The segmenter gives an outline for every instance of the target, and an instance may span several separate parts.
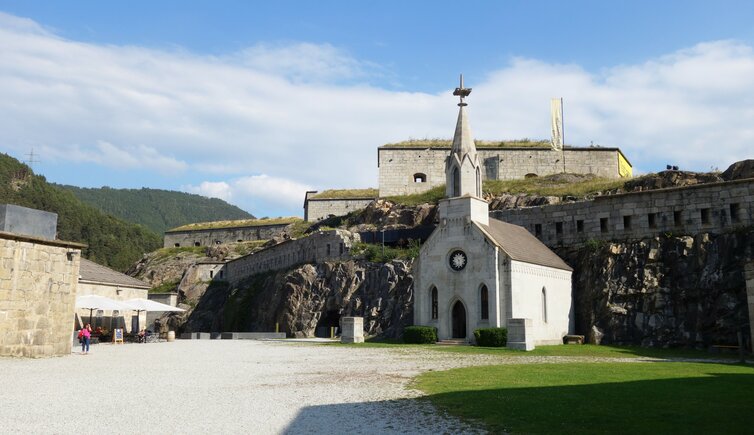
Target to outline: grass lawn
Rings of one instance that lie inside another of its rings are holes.
[[[413,386],[428,394],[427,399],[442,409],[461,418],[482,421],[492,432],[534,433],[751,433],[754,423],[754,366],[706,363],[662,362],[658,363],[587,363],[510,365],[477,367],[424,373],[415,380]]]

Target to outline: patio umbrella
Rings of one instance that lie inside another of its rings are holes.
[[[77,308],[90,309],[90,324],[92,320],[92,312],[95,310],[130,310],[135,309],[130,304],[108,298],[103,296],[95,295],[85,295],[77,297],[75,307]]]
[[[137,311],[137,320],[140,311],[153,312],[184,312],[185,310],[180,308],[147,299],[142,298],[128,299],[126,303],[132,307],[132,309]]]

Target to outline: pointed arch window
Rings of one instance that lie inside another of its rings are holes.
[[[544,286],[542,289],[542,318],[544,323],[548,323],[547,310],[547,298],[546,289]]]
[[[461,195],[460,190],[461,192],[460,183],[461,183],[460,178],[460,173],[458,167],[454,167],[452,174],[452,179],[453,187],[452,191],[453,193],[453,197],[457,197]]]
[[[489,320],[489,300],[488,289],[486,285],[482,285],[480,290],[481,320]]]
[[[431,319],[434,319],[432,320],[438,319],[438,293],[437,288],[433,286],[431,289]]]
[[[476,172],[476,194],[477,198],[482,196],[481,189],[482,182],[481,181],[481,172],[479,167],[477,167]]]

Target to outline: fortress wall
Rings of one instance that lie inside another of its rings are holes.
[[[164,247],[208,246],[225,243],[235,243],[241,241],[268,240],[281,232],[288,224],[277,224],[273,225],[265,225],[244,227],[195,230],[168,232],[164,233]]]
[[[556,246],[580,244],[590,240],[617,240],[653,237],[664,233],[683,234],[692,234],[704,232],[716,232],[754,225],[754,179],[715,183],[679,188],[674,188],[599,197],[592,201],[497,211],[491,212],[491,217],[507,222],[523,226],[549,246]]]
[[[74,327],[74,312],[82,245],[33,239],[4,234],[0,238],[0,315],[0,356],[45,357],[67,355],[71,353]]]
[[[350,198],[348,199],[307,199],[304,206],[305,212],[305,219],[309,222],[315,222],[326,218],[330,216],[342,216],[354,211],[362,209],[368,206],[375,198]]]
[[[549,148],[478,148],[477,152],[484,169],[482,173],[483,179],[521,179],[530,174],[542,176],[564,172],[564,162],[566,173],[591,174],[606,178],[620,178],[619,161],[620,151],[616,148],[581,148],[567,149],[563,152],[553,150]],[[420,193],[446,183],[445,161],[450,152],[450,148],[432,148],[428,149],[406,148],[378,148],[380,197]],[[426,182],[416,183],[413,176],[417,173],[426,175]]]
[[[350,258],[350,251],[354,243],[358,241],[358,236],[347,231],[337,230],[321,231],[304,238],[289,240],[266,249],[229,261],[225,267],[227,279],[232,285],[249,276],[270,271],[286,269],[302,263],[311,263],[329,260],[341,260]]]

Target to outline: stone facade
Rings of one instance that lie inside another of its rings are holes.
[[[255,226],[218,228],[178,231],[169,231],[164,234],[164,247],[210,246],[219,244],[261,240],[268,240],[281,233],[290,223],[282,223],[284,224],[261,225]]]
[[[342,230],[335,230],[321,231],[300,239],[291,239],[263,250],[227,262],[225,266],[225,275],[231,284],[236,283],[252,275],[272,271],[286,269],[302,263],[314,263],[329,260],[345,260],[351,258],[350,251],[354,243],[358,241],[358,235]]]
[[[555,151],[549,148],[478,148],[477,152],[483,168],[481,172],[482,179],[521,179],[531,175],[541,176],[565,172],[581,174],[592,174],[606,178],[631,177],[631,165],[618,148],[593,148],[568,148],[563,151]],[[379,187],[379,197],[420,193],[446,183],[446,160],[450,152],[448,147],[438,148],[394,147],[378,147]]]
[[[67,355],[71,352],[74,327],[74,312],[82,244],[47,240],[6,233],[0,233],[0,303],[0,356],[43,357]]]
[[[368,206],[375,198],[348,198],[326,199],[311,199],[308,191],[304,204],[304,219],[309,222],[315,222],[333,216],[342,216],[354,211],[362,209]]]
[[[729,230],[754,224],[754,179],[742,180],[613,195],[601,196],[591,201],[495,211],[490,215],[497,219],[525,227],[548,246],[565,246],[582,244],[590,240],[620,240],[653,237],[663,234],[693,234]]]

